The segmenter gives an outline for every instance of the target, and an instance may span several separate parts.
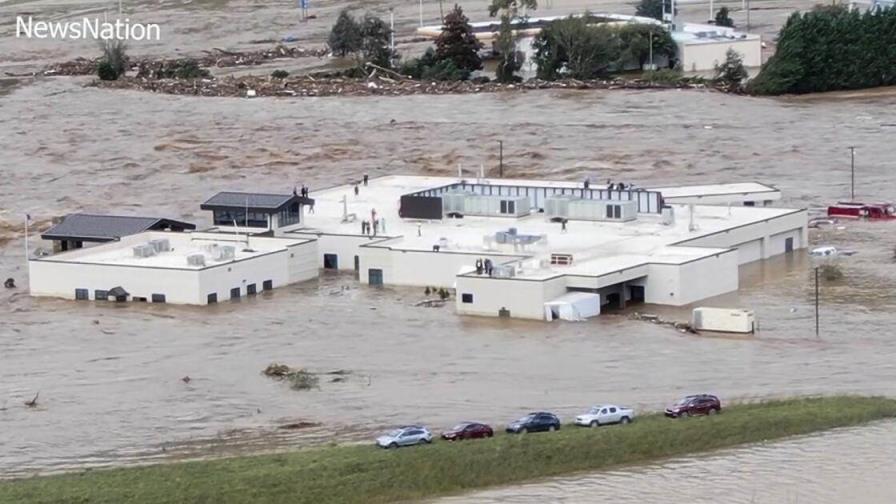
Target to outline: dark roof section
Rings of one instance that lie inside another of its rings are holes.
[[[250,211],[273,213],[278,212],[294,202],[310,206],[314,204],[313,199],[291,194],[271,194],[236,192],[221,192],[201,204],[200,208],[204,210],[217,210],[244,209],[248,207]]]
[[[169,229],[179,231],[196,228],[195,224],[169,219],[154,217],[99,215],[75,213],[67,215],[61,222],[53,226],[40,236],[46,240],[63,240],[97,242],[104,242],[113,241],[125,236],[136,234],[144,231]]]

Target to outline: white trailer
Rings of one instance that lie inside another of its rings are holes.
[[[745,334],[750,333],[754,333],[756,329],[756,320],[753,310],[721,308],[699,307],[694,309],[692,313],[691,324],[692,328],[698,331],[706,331],[740,333]]]

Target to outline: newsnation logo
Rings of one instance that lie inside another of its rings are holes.
[[[50,21],[34,21],[30,15],[26,18],[17,15],[16,28],[16,38],[72,40],[83,40],[87,39],[100,40],[123,40],[131,41],[160,40],[161,32],[159,25],[155,24],[130,23],[129,19],[122,20],[118,19],[113,22],[84,18],[79,21],[58,22]]]

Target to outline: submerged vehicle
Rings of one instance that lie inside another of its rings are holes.
[[[890,203],[873,203],[851,202],[839,202],[828,207],[827,215],[831,217],[851,219],[887,220],[896,219],[896,207]]]

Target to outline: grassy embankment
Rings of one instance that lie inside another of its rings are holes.
[[[0,482],[0,502],[5,503],[160,504],[165,503],[376,503],[418,499],[587,470],[595,470],[759,442],[896,417],[896,399],[839,396],[835,397],[785,400],[729,407],[718,416],[673,420],[650,414],[627,426],[611,426],[594,429],[566,426],[559,432],[515,436],[499,434],[493,439],[452,443],[435,441],[432,445],[391,450],[377,449],[370,445],[311,449],[290,453],[85,472]]]

